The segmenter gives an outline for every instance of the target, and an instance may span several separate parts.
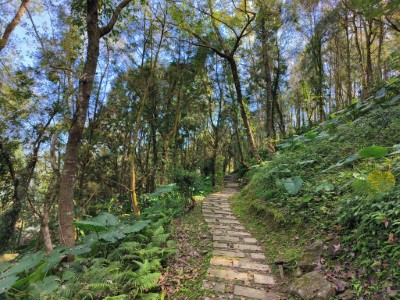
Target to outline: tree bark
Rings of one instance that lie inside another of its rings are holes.
[[[266,122],[267,144],[267,149],[269,154],[271,155],[276,152],[275,145],[275,140],[276,136],[274,126],[274,104],[272,92],[272,81],[270,61],[268,50],[268,37],[267,32],[265,26],[266,21],[264,16],[261,21],[261,31],[262,53],[264,75],[266,94],[265,108],[266,112]]]
[[[79,80],[78,96],[76,103],[76,109],[69,132],[63,170],[60,183],[59,224],[60,226],[60,242],[62,246],[73,247],[75,244],[73,219],[74,221],[74,204],[73,200],[74,186],[78,165],[78,160],[81,138],[85,123],[91,93],[93,86],[99,56],[100,38],[110,32],[113,28],[122,9],[129,4],[130,0],[123,0],[116,8],[110,20],[106,26],[99,28],[98,24],[99,20],[98,10],[99,8],[99,0],[87,0],[86,7],[86,28],[88,40],[86,57],[83,70],[83,74]],[[74,260],[73,256],[69,256],[67,260]]]
[[[369,92],[374,84],[373,70],[372,67],[372,57],[371,48],[374,38],[372,27],[373,25],[373,21],[371,20],[366,21],[364,20],[363,22],[365,34],[366,57],[366,73],[367,91]]]
[[[352,90],[351,69],[351,58],[350,37],[348,24],[349,24],[348,14],[346,12],[345,19],[345,23],[344,25],[346,37],[346,85],[347,101],[347,105],[351,105],[352,101]]]
[[[81,138],[85,123],[89,102],[90,95],[92,90],[99,54],[100,34],[98,26],[98,0],[88,0],[86,13],[87,17],[87,27],[88,41],[86,57],[82,76],[79,81],[79,90],[76,105],[76,111],[73,118],[66,147],[66,152],[63,171],[61,176],[60,189],[59,219],[60,227],[60,242],[62,246],[73,247],[75,244],[73,220],[74,220],[74,210],[73,195],[75,178],[78,166],[78,160]]]
[[[361,47],[359,42],[358,33],[358,28],[356,22],[356,15],[354,12],[352,20],[354,28],[354,38],[359,58],[358,61],[360,69],[361,81],[362,87],[361,96],[361,100],[363,100],[366,98],[367,86],[366,77],[364,68],[363,57]]]
[[[0,52],[3,50],[7,43],[12,33],[16,27],[20,22],[27,9],[28,6],[31,0],[23,0],[17,12],[14,17],[11,21],[6,27],[5,31],[0,39]]]
[[[233,80],[235,87],[238,103],[240,107],[241,116],[242,118],[250,148],[253,157],[256,159],[257,163],[260,163],[262,160],[258,152],[257,148],[255,144],[254,138],[249,119],[247,113],[245,105],[243,101],[243,95],[242,95],[240,79],[238,74],[237,65],[233,56],[228,59],[231,68]]]

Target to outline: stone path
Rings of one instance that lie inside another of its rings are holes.
[[[211,260],[211,265],[207,273],[207,278],[203,283],[203,289],[212,290],[211,296],[205,298],[205,300],[214,298],[221,299],[266,299],[271,300],[286,299],[271,290],[276,281],[272,275],[270,266],[266,264],[264,255],[260,246],[255,238],[251,236],[232,213],[228,198],[237,192],[238,186],[232,179],[228,177],[226,183],[226,188],[222,191],[211,195],[206,198],[202,205],[202,210],[205,218],[213,237],[213,256]]]

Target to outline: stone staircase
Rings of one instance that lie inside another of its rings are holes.
[[[222,191],[211,195],[206,198],[202,205],[202,211],[213,237],[213,256],[211,260],[211,265],[207,273],[207,278],[203,283],[203,289],[210,291],[204,299],[265,299],[274,300],[286,298],[271,290],[275,283],[270,267],[266,262],[262,249],[258,242],[242,225],[232,213],[228,198],[237,192],[238,188],[238,184],[234,182],[233,176],[229,176],[225,177],[226,188]]]

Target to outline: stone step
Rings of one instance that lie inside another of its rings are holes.
[[[213,250],[209,268],[207,272],[207,278],[203,282],[203,289],[212,291],[211,298],[202,298],[205,299],[232,299],[236,300],[253,299],[267,299],[272,300],[285,299],[269,290],[275,285],[275,280],[272,274],[270,266],[265,263],[266,258],[262,251],[262,249],[255,238],[242,226],[240,222],[233,214],[228,198],[235,193],[237,185],[228,183],[230,187],[221,192],[215,193],[206,198],[202,205],[203,214],[213,238]]]
[[[249,281],[249,275],[245,272],[240,272],[233,270],[219,269],[213,268],[209,268],[207,272],[208,276],[213,277],[215,277],[226,280],[237,280],[246,282]]]
[[[282,299],[278,294],[272,292],[268,292],[264,290],[248,287],[238,285],[234,285],[234,295],[241,296],[243,296],[255,299],[273,300],[277,300]]]

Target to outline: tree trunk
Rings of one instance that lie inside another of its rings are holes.
[[[362,22],[364,23],[365,38],[366,52],[366,75],[367,87],[368,93],[371,89],[371,88],[374,84],[373,72],[372,67],[372,57],[371,48],[373,40],[373,34],[372,30],[373,22],[372,20]]]
[[[11,34],[19,23],[25,13],[26,10],[31,0],[23,0],[17,12],[11,21],[6,27],[4,32],[1,38],[0,39],[0,52],[3,50],[7,43],[11,35]]]
[[[76,110],[69,133],[66,149],[63,172],[61,176],[60,189],[59,217],[60,231],[60,243],[64,246],[71,247],[75,246],[73,219],[74,221],[74,205],[73,200],[74,184],[78,166],[78,158],[82,133],[84,128],[89,103],[90,95],[92,90],[99,54],[100,33],[98,26],[98,0],[87,0],[87,27],[88,41],[86,57],[82,76],[79,81],[79,85],[78,96],[76,106]],[[70,261],[74,257],[69,257]]]
[[[162,155],[161,168],[160,181],[160,185],[165,185],[167,181],[166,178],[166,173],[168,158],[168,140],[166,137],[163,141],[162,150]]]
[[[268,37],[267,32],[265,26],[265,17],[263,17],[261,23],[261,31],[262,51],[262,55],[264,71],[264,76],[266,91],[266,99],[265,103],[266,117],[267,147],[268,152],[271,156],[276,151],[275,146],[275,140],[276,136],[274,128],[274,103],[272,93],[272,78],[271,73],[270,60],[268,50]]]
[[[259,164],[262,161],[255,144],[254,138],[250,123],[248,118],[246,109],[245,105],[243,101],[243,97],[241,89],[240,79],[238,74],[237,65],[234,57],[230,57],[228,61],[230,65],[237,96],[238,103],[240,107],[241,115],[246,132],[247,137],[252,155],[256,160]]]
[[[348,18],[348,14],[346,13],[345,21],[345,25],[346,41],[346,85],[347,101],[347,105],[351,105],[352,101],[352,90],[351,69],[351,57],[350,38],[348,24],[349,22]]]
[[[361,100],[363,100],[366,98],[367,86],[365,73],[364,69],[363,58],[362,52],[358,37],[358,28],[356,22],[356,15],[354,12],[353,16],[353,20],[352,18],[354,29],[354,38],[359,58],[358,60],[359,64],[361,80],[362,87],[361,94]]]
[[[217,164],[217,157],[219,145],[219,138],[218,131],[215,131],[214,142],[213,142],[212,167],[212,186],[214,187],[216,186],[216,182]]]
[[[156,187],[156,176],[158,164],[158,156],[157,137],[156,124],[154,124],[157,117],[158,116],[152,115],[152,119],[153,119],[150,125],[151,129],[151,141],[152,145],[153,163],[150,173],[149,187],[148,189],[150,193],[154,192],[154,191]]]
[[[50,233],[49,226],[49,208],[45,207],[44,207],[42,219],[42,230],[44,243],[46,252],[49,253],[52,251],[53,251],[53,246]]]
[[[377,67],[377,81],[378,83],[383,80],[382,63],[382,51],[384,39],[384,27],[383,23],[380,23],[379,26],[379,43],[378,48]]]

